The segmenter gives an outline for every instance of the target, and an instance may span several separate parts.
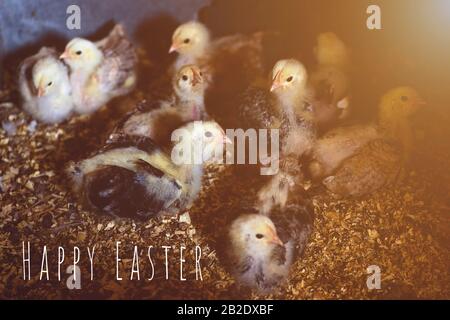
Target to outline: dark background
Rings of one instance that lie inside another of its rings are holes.
[[[397,85],[411,85],[417,87],[422,94],[436,105],[448,104],[450,79],[450,0],[338,0],[209,0],[108,0],[102,1],[74,0],[1,0],[0,5],[0,57],[2,64],[10,67],[43,45],[55,45],[62,49],[67,39],[76,36],[89,36],[95,39],[105,36],[115,20],[125,22],[130,34],[139,45],[146,49],[152,60],[168,62],[167,50],[172,32],[179,23],[196,17],[200,8],[199,18],[208,25],[216,36],[240,32],[267,30],[280,31],[281,38],[274,49],[278,58],[293,56],[299,57],[309,66],[312,62],[312,49],[318,32],[334,31],[352,48],[354,73],[354,99],[357,104],[373,106],[385,90]],[[69,4],[79,4],[82,11],[82,31],[70,31],[65,28],[66,9]],[[371,3],[381,6],[383,29],[371,31],[366,28],[367,8]],[[360,106],[359,110],[368,110]]]

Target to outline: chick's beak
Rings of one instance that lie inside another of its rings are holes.
[[[276,232],[277,231],[271,231],[268,238],[268,242],[271,243],[276,244],[274,245],[284,246],[284,244],[278,236]]]
[[[62,60],[70,58],[70,54],[69,53],[65,51],[65,52],[61,54],[59,58]]]
[[[37,96],[40,97],[44,96],[45,92],[45,90],[41,87],[39,87],[38,90]]]
[[[273,92],[279,88],[282,87],[282,83],[280,79],[280,72],[278,72],[274,78],[272,84],[270,91]]]
[[[174,43],[173,42],[170,48],[168,53],[170,54],[177,51],[178,50],[178,46]]]

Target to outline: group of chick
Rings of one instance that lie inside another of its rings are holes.
[[[179,26],[174,32],[169,53],[178,52],[177,59],[153,88],[159,98],[152,98],[151,94],[119,123],[101,149],[85,160],[70,163],[67,169],[74,193],[90,208],[118,217],[149,218],[164,214],[175,215],[189,208],[200,192],[204,165],[214,158],[216,147],[231,142],[222,128],[280,129],[280,145],[279,170],[259,192],[254,207],[257,212],[242,215],[230,223],[227,234],[229,264],[240,283],[265,291],[275,288],[286,280],[291,265],[301,254],[312,231],[314,217],[313,208],[305,195],[304,182],[308,177],[323,184],[329,191],[341,196],[362,196],[396,180],[409,158],[413,144],[413,133],[410,120],[423,102],[414,89],[407,87],[394,88],[382,97],[379,107],[378,124],[344,125],[350,110],[350,50],[334,33],[320,34],[314,51],[317,63],[310,75],[302,63],[295,59],[279,60],[273,68],[268,82],[264,65],[264,33],[228,36],[212,39],[206,26],[195,20]],[[44,48],[36,55],[25,60],[20,67],[19,81],[24,110],[43,123],[60,123],[74,114],[91,114],[116,97],[126,95],[133,90],[137,81],[136,72],[137,56],[121,25],[117,25],[108,37],[96,43],[78,38],[71,40],[61,55],[52,49]],[[174,163],[172,156],[176,149],[171,139],[173,131],[181,128],[188,134],[183,136],[183,143],[193,147],[201,145],[201,162]]]

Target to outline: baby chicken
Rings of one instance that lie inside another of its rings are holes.
[[[291,203],[282,211],[274,212],[269,216],[258,214],[246,214],[239,217],[232,223],[228,234],[230,245],[228,252],[229,259],[227,263],[239,282],[246,286],[256,289],[261,292],[267,293],[284,284],[288,277],[290,268],[297,258],[301,257],[313,228],[313,221],[314,213],[311,205],[302,203]]]
[[[72,92],[67,68],[58,58],[57,52],[53,49],[47,48],[42,48],[37,54],[24,60],[19,68],[19,89],[23,102],[23,109],[39,121],[50,124],[55,123],[59,123],[69,118],[74,108],[72,96]]]
[[[369,142],[358,150],[356,154],[345,160],[343,163],[333,175],[326,178],[322,182],[325,187],[335,195],[342,196],[360,197],[371,193],[379,189],[396,181],[402,169],[402,154],[400,145],[392,141],[382,139],[378,139]]]
[[[222,147],[225,140],[225,135],[221,127],[216,122],[200,122],[196,121],[183,127],[182,143],[191,149],[189,158],[184,162],[175,163],[176,152],[189,152],[186,150],[178,150],[176,144],[172,152],[172,157],[159,149],[150,138],[124,135],[107,144],[99,153],[78,163],[71,163],[68,168],[68,173],[71,178],[73,191],[90,207],[104,213],[119,217],[146,218],[154,217],[163,214],[173,215],[183,211],[191,205],[200,190],[203,171],[203,163],[214,157],[218,146]]]
[[[307,75],[306,70],[302,64],[296,60],[290,60],[281,60],[276,63],[272,71],[272,83],[270,89],[263,86],[258,86],[254,85],[249,87],[239,96],[238,108],[240,121],[240,125],[246,128],[263,128],[267,129],[272,128],[280,128],[283,121],[286,129],[297,123],[297,116],[304,114],[304,105],[306,94],[306,89]]]
[[[195,21],[190,21],[178,27],[173,34],[172,39],[172,44],[169,50],[169,53],[178,52],[179,55],[173,67],[175,70],[179,70],[182,66],[192,64],[197,64],[205,58],[210,47],[210,33],[206,26],[199,22]]]
[[[268,184],[259,191],[258,195],[261,213],[267,213],[276,205],[283,207],[285,206],[290,188],[299,182],[298,180],[302,178],[299,174],[300,159],[311,152],[316,135],[315,125],[310,110],[305,109],[307,74],[305,69],[301,63],[296,60],[291,59],[278,61],[273,70],[273,82],[270,90],[274,96],[276,108],[278,111],[279,126],[281,139],[280,172],[275,175]],[[264,111],[254,110],[262,115]],[[297,161],[290,161],[293,157]],[[270,101],[266,105],[271,106]]]
[[[323,182],[326,187],[335,194],[342,196],[361,196],[370,193],[395,180],[404,164],[408,161],[413,147],[413,140],[412,129],[410,124],[411,118],[424,103],[416,91],[409,87],[399,87],[391,90],[382,97],[379,107],[379,115],[378,126],[366,126],[343,128],[339,130],[334,130],[333,135],[326,135],[326,140],[320,139],[315,147],[314,154],[315,159],[322,159],[312,164],[313,175],[328,176]],[[360,135],[351,135],[355,131]],[[335,162],[330,162],[331,157]]]
[[[350,51],[342,40],[335,34],[330,32],[320,34],[317,39],[317,45],[315,48],[315,54],[317,62],[317,66],[310,78],[310,85],[313,89],[313,106],[315,118],[319,127],[326,128],[347,117],[349,113],[350,92],[349,91],[349,71]]]
[[[129,93],[134,89],[136,82],[136,75],[135,68],[137,61],[137,56],[132,44],[127,39],[122,25],[116,25],[107,38],[95,43],[88,40],[80,38],[75,38],[67,44],[65,51],[60,58],[64,60],[69,66],[71,70],[70,79],[72,86],[75,107],[75,111],[80,114],[89,114],[94,112],[111,100],[116,97],[125,95]]]
[[[170,138],[172,131],[191,121],[200,120],[205,120],[209,118],[204,107],[204,93],[206,84],[202,73],[198,67],[194,65],[189,65],[181,68],[173,78],[173,91],[171,96],[162,101],[158,102],[156,109],[150,110],[138,110],[127,117],[122,123],[117,130],[128,135],[136,135],[148,137],[152,139],[160,146],[166,146],[170,144]]]

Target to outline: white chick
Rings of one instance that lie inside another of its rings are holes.
[[[64,53],[60,57],[69,65],[71,70],[70,79],[72,85],[75,107],[75,111],[80,114],[89,114],[94,112],[114,98],[128,94],[134,89],[136,82],[136,73],[135,69],[137,61],[137,56],[133,46],[126,36],[122,25],[116,25],[107,38],[95,43],[81,38],[76,38],[70,41],[67,45]]]
[[[275,65],[272,72],[272,85],[270,91],[273,92],[277,99],[279,104],[279,108],[287,118],[290,124],[296,124],[296,115],[302,112],[304,105],[307,92],[306,91],[306,86],[308,78],[306,69],[300,62],[294,59],[289,59],[287,60],[280,60]]]
[[[191,21],[179,26],[172,35],[172,44],[169,50],[169,53],[178,52],[179,56],[173,66],[174,70],[179,70],[182,66],[192,64],[197,64],[205,58],[210,48],[210,33],[206,26],[199,22],[195,21]]]
[[[50,124],[59,123],[69,118],[74,108],[72,96],[72,92],[67,68],[58,58],[57,52],[53,49],[47,48],[42,48],[39,53],[23,61],[19,68],[19,89],[23,102],[23,109],[39,121]]]
[[[170,138],[172,131],[180,127],[189,122],[197,120],[206,120],[209,118],[205,110],[204,103],[204,93],[206,85],[205,80],[202,73],[198,67],[194,65],[189,65],[181,68],[173,78],[172,86],[173,86],[172,95],[168,98],[162,101],[156,103],[156,109],[148,110],[138,110],[127,117],[118,128],[117,131],[130,135],[138,135],[148,137],[152,139],[160,146],[166,146],[170,144]]]
[[[331,131],[317,141],[312,152],[313,160],[309,167],[312,177],[318,179],[333,175],[347,160],[359,154],[360,150],[364,150],[364,156],[359,156],[350,161],[356,165],[347,165],[345,172],[356,171],[357,163],[367,163],[367,167],[377,168],[388,167],[378,163],[373,165],[369,161],[379,161],[374,158],[384,159],[388,162],[396,162],[390,159],[399,157],[393,153],[400,153],[405,162],[409,158],[413,147],[413,136],[410,119],[424,103],[416,91],[409,87],[398,87],[387,92],[382,98],[378,107],[379,111],[378,124],[350,126],[337,128]],[[381,154],[376,157],[370,156],[376,148]],[[339,184],[339,180],[327,179],[327,183]],[[393,144],[401,146],[399,150],[394,152]],[[382,141],[372,144],[372,142],[377,140]],[[371,146],[363,149],[370,142]],[[347,174],[345,179],[351,180]],[[391,155],[382,155],[387,152]]]
[[[93,156],[77,163],[71,163],[68,167],[67,171],[72,181],[73,190],[87,206],[100,212],[120,217],[143,218],[148,218],[165,214],[172,215],[181,212],[190,206],[195,199],[200,189],[203,172],[203,163],[216,156],[214,152],[218,146],[222,147],[226,136],[221,127],[215,122],[192,122],[183,127],[183,144],[191,148],[191,154],[185,163],[174,164],[174,158],[160,150],[150,138],[124,135],[107,144],[102,150]],[[200,156],[195,152],[200,144]],[[175,144],[173,152],[180,151]],[[196,157],[200,157],[201,162],[197,162]]]
[[[244,285],[256,289],[261,292],[268,293],[285,284],[289,274],[290,267],[303,253],[313,228],[314,211],[310,204],[291,203],[282,211],[273,212],[270,217],[259,214],[246,214],[239,217],[232,223],[228,234],[230,245],[228,252],[229,262],[229,267],[239,282]]]

